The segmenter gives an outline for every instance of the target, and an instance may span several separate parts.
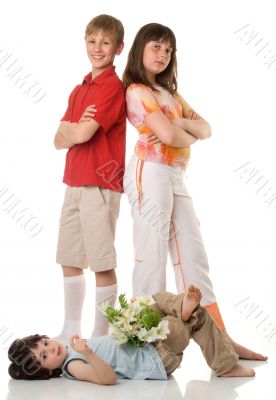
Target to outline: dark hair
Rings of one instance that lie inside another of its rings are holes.
[[[171,58],[170,62],[165,70],[159,74],[156,75],[156,80],[158,84],[166,89],[172,94],[176,92],[177,88],[177,70],[176,47],[176,39],[174,34],[171,29],[166,26],[156,23],[151,23],[142,27],[137,33],[131,48],[129,52],[127,64],[123,76],[123,81],[126,87],[133,83],[140,83],[150,87],[152,90],[156,90],[146,77],[145,70],[143,64],[143,54],[146,44],[151,41],[168,41],[172,49]]]
[[[47,379],[60,376],[62,373],[62,369],[60,368],[55,369],[51,372],[49,369],[42,367],[40,363],[36,358],[31,349],[36,348],[37,344],[40,340],[44,338],[48,339],[48,336],[35,334],[19,339],[15,340],[10,346],[8,352],[8,356],[11,363],[9,366],[8,371],[11,377],[15,379],[37,380],[38,379]]]
[[[88,24],[85,31],[85,36],[91,35],[93,33],[98,30],[101,30],[107,34],[113,36],[116,46],[119,46],[122,42],[123,44],[124,36],[124,28],[120,20],[119,20],[112,16],[104,14],[101,14],[101,15],[94,17]]]

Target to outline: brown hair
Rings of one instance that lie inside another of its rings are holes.
[[[176,48],[176,39],[174,34],[171,29],[166,26],[156,23],[151,23],[142,27],[137,33],[131,48],[129,52],[127,64],[123,76],[123,81],[126,87],[133,83],[140,83],[149,87],[153,90],[156,90],[146,77],[145,70],[143,64],[143,54],[146,44],[151,41],[165,41],[169,42],[172,48],[171,59],[169,64],[165,70],[156,76],[156,80],[158,84],[166,89],[172,94],[176,92],[177,88],[177,71]]]
[[[91,35],[94,32],[100,30],[113,37],[113,38],[117,47],[118,46],[122,43],[123,43],[124,37],[124,28],[122,24],[119,20],[112,16],[104,14],[102,14],[98,16],[93,18],[88,24],[85,31],[85,36]]]
[[[36,335],[31,335],[24,338],[15,340],[10,346],[8,352],[8,356],[11,363],[8,369],[10,376],[15,379],[24,379],[28,380],[47,379],[54,377],[58,377],[63,373],[61,368],[54,369],[51,374],[51,372],[49,369],[42,367],[40,363],[36,358],[31,349],[36,348],[37,344],[41,339],[46,338],[48,339],[48,336],[35,334]]]

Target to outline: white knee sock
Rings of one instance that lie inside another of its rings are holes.
[[[114,306],[117,296],[117,284],[112,285],[104,287],[96,287],[95,306],[95,314],[94,329],[91,337],[95,337],[105,335],[109,334],[108,333],[109,324],[107,319],[102,312],[98,306],[100,304],[104,301],[108,301],[111,306]]]
[[[85,274],[69,277],[64,277],[64,323],[63,328],[59,336],[54,339],[67,343],[72,336],[77,334],[81,336],[81,318],[83,305],[86,291],[86,287]]]

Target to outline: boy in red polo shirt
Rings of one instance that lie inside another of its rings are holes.
[[[64,202],[61,214],[57,252],[57,262],[62,266],[64,279],[65,317],[63,329],[58,339],[66,342],[72,335],[81,333],[81,318],[86,286],[83,269],[88,267],[95,272],[96,283],[95,320],[93,336],[106,335],[108,328],[107,320],[96,305],[106,299],[113,305],[117,296],[116,265],[116,252],[114,246],[116,221],[119,213],[120,196],[123,191],[122,182],[125,164],[125,146],[126,124],[125,91],[122,83],[116,74],[113,64],[114,58],[122,52],[124,46],[123,42],[124,30],[122,23],[114,17],[107,15],[101,15],[92,19],[86,27],[85,40],[88,57],[92,65],[92,71],[84,77],[82,84],[75,87],[69,98],[68,107],[55,136],[54,144],[57,149],[68,149],[63,182],[67,184]]]

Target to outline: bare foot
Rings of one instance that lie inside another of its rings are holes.
[[[182,319],[183,321],[187,321],[196,307],[200,302],[202,295],[200,289],[191,284],[187,289],[184,295],[182,307]]]
[[[244,366],[238,363],[230,370],[222,375],[220,376],[223,377],[251,377],[255,376],[255,371],[252,369]]]
[[[228,334],[227,335],[235,351],[239,356],[239,358],[244,359],[252,360],[265,361],[269,358],[259,353],[257,353],[237,343],[233,340],[233,338],[232,340]]]

